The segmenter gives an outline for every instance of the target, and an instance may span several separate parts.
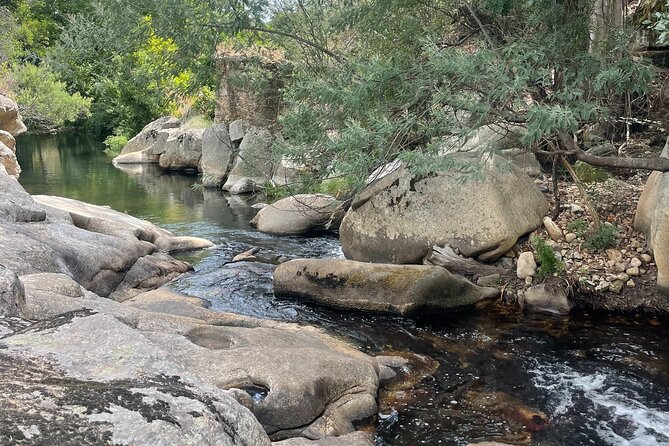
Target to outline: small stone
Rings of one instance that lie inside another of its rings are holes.
[[[537,265],[532,252],[527,251],[520,254],[517,264],[517,277],[520,279],[526,279],[527,277],[531,277],[535,275]]]
[[[576,234],[572,233],[567,233],[565,236],[566,241],[569,243],[573,242],[577,237]]]
[[[624,285],[624,282],[620,280],[615,280],[615,281],[611,283],[609,287],[609,291],[619,294],[621,292]]]
[[[639,271],[640,275],[642,275],[646,273],[647,272],[646,269],[642,268],[640,268]]]
[[[477,279],[477,285],[483,287],[494,287],[498,286],[501,279],[501,278],[500,274],[491,274],[493,275],[482,276]]]
[[[575,214],[578,213],[583,213],[584,211],[584,209],[580,206],[577,204],[569,204],[571,212]]]
[[[610,284],[608,281],[601,281],[597,286],[595,289],[596,291],[601,292],[605,292],[609,290]]]
[[[642,264],[641,260],[635,257],[636,258],[632,258],[629,264],[630,267],[640,267]]]
[[[642,247],[638,247],[640,248],[636,248],[636,252],[638,253],[642,253],[646,250]]]
[[[641,254],[641,260],[645,263],[649,263],[652,261],[652,257],[648,254]]]
[[[504,257],[511,258],[515,258],[516,256],[516,254],[513,249],[511,249],[509,250],[503,254]]]
[[[525,280],[525,284],[528,285],[532,285],[533,281],[533,278],[531,277],[526,277]]]
[[[549,217],[544,217],[543,222],[545,228],[551,238],[555,241],[561,240],[563,238],[563,234],[561,230],[553,220]]]
[[[596,282],[600,281],[601,280],[600,276],[595,274],[591,276],[591,280],[592,280]]]
[[[635,287],[636,283],[635,285],[635,282],[631,279],[626,282],[626,286],[631,287]]]
[[[612,262],[617,263],[621,262],[623,257],[621,252],[619,250],[611,248],[606,250],[606,253],[609,258]]]
[[[629,280],[629,275],[626,273],[621,273],[616,276],[618,280],[625,282]]]
[[[583,258],[583,254],[578,251],[574,251],[572,255],[573,258],[578,260],[582,260]]]
[[[631,276],[638,276],[640,273],[639,267],[631,267],[626,270],[626,273]]]

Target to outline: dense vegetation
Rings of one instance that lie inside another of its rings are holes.
[[[277,150],[301,163],[312,167],[316,178],[345,178],[346,187],[358,188],[373,168],[399,157],[417,170],[432,170],[440,165],[437,155],[447,141],[468,135],[474,128],[493,122],[520,125],[528,129],[522,141],[529,150],[550,155],[567,153],[566,139],[578,136],[592,123],[603,123],[620,135],[630,128],[631,118],[648,118],[656,85],[656,69],[633,53],[639,28],[652,29],[651,41],[665,42],[669,7],[655,0],[641,21],[593,20],[593,2],[589,0],[388,0],[279,0],[116,0],[3,0],[0,19],[8,37],[0,45],[3,80],[0,89],[18,97],[31,124],[49,128],[77,122],[120,142],[163,113],[212,115],[216,85],[215,48],[222,43],[234,47],[263,47],[284,52],[289,69],[282,92],[286,107],[280,121],[285,138]],[[250,85],[267,77],[259,64],[257,70],[248,69]]]

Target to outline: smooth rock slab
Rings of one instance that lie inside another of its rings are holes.
[[[499,293],[496,289],[478,287],[463,277],[451,274],[444,268],[435,266],[374,264],[338,259],[299,259],[280,264],[275,271],[273,281],[275,294],[281,296],[292,296],[331,307],[393,313],[403,315],[453,311],[471,306],[483,299],[494,297]]]
[[[147,221],[108,208],[61,197],[38,195],[32,197],[36,202],[54,209],[67,212],[76,226],[89,231],[110,235],[117,237],[134,238],[154,244],[163,252],[175,252],[200,249],[212,247],[213,243],[207,240],[194,237],[178,237],[163,229]]]

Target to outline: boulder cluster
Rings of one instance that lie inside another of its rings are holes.
[[[243,120],[236,120],[228,125],[224,123],[215,124],[207,128],[191,128],[182,125],[178,119],[171,117],[163,117],[146,125],[140,133],[131,139],[113,161],[117,164],[157,163],[164,169],[172,170],[193,171],[202,173],[202,182],[205,187],[221,187],[224,191],[238,195],[262,191],[268,185],[284,185],[294,181],[298,174],[298,169],[283,159],[278,161],[273,156],[272,147],[276,137],[268,128],[252,126]]]

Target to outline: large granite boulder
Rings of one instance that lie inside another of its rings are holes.
[[[337,214],[340,202],[332,196],[320,194],[301,194],[282,199],[261,209],[251,221],[250,225],[262,232],[278,235],[298,235],[325,229],[337,229],[341,216]]]
[[[205,129],[187,129],[171,133],[165,142],[161,146],[155,145],[152,151],[153,155],[159,155],[159,164],[162,168],[172,170],[190,170],[197,171],[201,170],[200,163],[202,152],[202,139]]]
[[[280,264],[275,271],[273,280],[275,294],[281,296],[292,296],[330,307],[393,313],[402,315],[429,314],[459,310],[473,305],[480,300],[498,295],[497,289],[478,287],[463,277],[452,274],[442,267],[417,265],[374,264],[340,259],[299,259]]]
[[[147,149],[151,148],[156,143],[161,141],[160,133],[164,130],[171,129],[177,129],[180,125],[180,121],[174,117],[166,116],[158,119],[146,125],[136,136],[129,140],[123,148],[119,156],[113,161],[121,163],[129,162],[125,155],[137,152],[143,152]],[[157,159],[150,161],[148,157],[147,160],[141,162],[157,162]],[[167,134],[164,132],[163,137]]]
[[[272,151],[272,145],[274,141],[274,137],[270,131],[263,128],[251,127],[247,131],[239,147],[239,152],[234,165],[223,187],[223,191],[230,191],[241,179],[248,179],[260,187],[271,180],[274,172],[274,159]]]
[[[649,177],[639,200],[635,217],[634,228],[645,234],[648,247],[652,250],[658,270],[657,283],[658,290],[664,295],[669,297],[669,173],[653,172]],[[669,157],[669,138],[660,156]]]
[[[453,164],[448,171],[422,176],[412,175],[407,169],[400,167],[369,185],[353,202],[340,227],[340,236],[344,253],[350,259],[369,262],[420,263],[431,247],[448,245],[466,256],[485,261],[494,260],[510,249],[519,237],[539,227],[550,205],[531,179],[523,172],[501,157],[493,155],[483,158],[475,154],[452,154],[446,156]]]
[[[464,138],[452,137],[445,140],[442,146],[441,153],[446,154],[458,152],[482,153],[487,151],[494,152],[503,156],[529,175],[537,175],[541,173],[541,167],[534,154],[522,148],[523,147],[522,138],[528,132],[524,126],[505,123],[494,123],[481,126],[470,133]]]
[[[13,358],[48,359],[62,372],[74,379],[97,383],[146,382],[146,386],[130,386],[164,388],[159,384],[162,377],[191,391],[185,396],[204,395],[212,401],[225,401],[231,411],[221,412],[223,424],[233,419],[245,420],[246,430],[252,427],[244,409],[234,405],[227,396],[232,397],[252,412],[274,441],[297,436],[315,439],[345,435],[354,432],[353,421],[366,419],[375,414],[379,366],[375,359],[313,328],[211,311],[189,298],[170,292],[152,293],[150,298],[137,296],[124,305],[83,290],[67,276],[54,274],[36,274],[21,277],[25,290],[24,317],[46,321],[24,332],[1,340],[7,348],[0,350]],[[254,428],[239,436],[263,442],[233,443],[238,444],[267,444]],[[131,435],[137,435],[147,427],[141,424]],[[146,444],[170,444],[146,438]],[[220,442],[194,444],[228,444]]]
[[[229,170],[233,154],[233,146],[225,124],[216,124],[204,131],[202,138],[202,154],[201,158],[202,182],[205,187],[216,187],[220,186],[227,175]]]
[[[0,128],[14,136],[24,133],[27,129],[23,122],[20,114],[18,105],[12,100],[0,94]]]

